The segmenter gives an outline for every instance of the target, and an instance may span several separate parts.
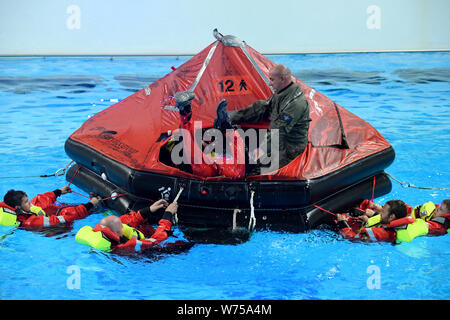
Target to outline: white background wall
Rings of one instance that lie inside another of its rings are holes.
[[[90,54],[107,55],[130,54],[194,54],[215,40],[212,36],[212,30],[217,27],[220,32],[237,36],[262,53],[348,52],[364,51],[419,50],[450,50],[450,0],[228,0],[24,0],[0,0],[0,55],[77,55]]]

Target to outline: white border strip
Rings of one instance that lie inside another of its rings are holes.
[[[198,73],[196,78],[189,91],[193,92],[194,91],[202,76],[206,68],[210,61],[212,56],[214,53],[219,41],[216,41],[213,46],[210,50],[199,72]]]

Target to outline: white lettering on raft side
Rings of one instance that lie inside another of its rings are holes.
[[[209,317],[211,311],[211,307],[204,307],[200,306],[192,307],[186,304],[182,307],[178,307],[177,314],[180,315],[202,315],[206,318]]]

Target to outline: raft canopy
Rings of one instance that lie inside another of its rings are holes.
[[[269,71],[275,64],[236,37],[230,35],[224,36],[214,29],[215,41],[172,72],[139,91],[93,116],[71,135],[68,141],[72,144],[80,144],[101,154],[105,157],[134,170],[191,179],[228,180],[224,177],[202,178],[161,160],[161,149],[172,133],[180,127],[180,116],[175,106],[174,96],[177,92],[189,90],[195,93],[195,98],[192,103],[193,120],[202,122],[204,128],[212,127],[216,114],[216,107],[223,98],[228,101],[228,110],[239,110],[258,100],[268,98],[274,93],[269,86]],[[289,164],[269,175],[247,177],[246,180],[309,180],[322,177],[365,158],[390,148],[390,144],[371,125],[296,78],[292,76],[292,80],[300,85],[310,107],[310,117],[309,142],[306,150]],[[266,122],[251,125],[256,128],[267,127]]]

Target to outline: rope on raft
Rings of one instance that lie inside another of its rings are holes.
[[[386,173],[390,178],[397,182],[404,188],[413,188],[427,190],[450,190],[450,188],[431,187],[426,187],[416,186],[412,184],[407,182],[403,182],[397,179],[390,174],[388,173]]]
[[[254,211],[254,197],[255,191],[252,190],[251,192],[250,203],[250,216],[248,229],[251,231],[253,231],[256,225],[256,219]]]
[[[16,176],[4,177],[0,177],[0,179],[11,179],[30,178],[40,178],[53,177],[60,176],[65,174],[66,170],[73,162],[73,160],[67,164],[67,165],[62,168],[58,169],[55,173],[51,174],[47,174],[28,176]]]
[[[100,201],[103,201],[111,199],[115,199],[122,196],[128,195],[128,193],[118,194],[113,193],[110,197],[108,197],[100,199]],[[82,166],[79,166],[69,183],[68,185],[70,188],[70,186],[78,173],[81,167]],[[90,199],[90,197],[74,191],[72,190],[71,189],[71,193],[74,193],[83,197]]]
[[[183,193],[184,188],[182,187],[180,187],[180,189],[173,202],[175,202],[176,203],[181,195],[182,191]],[[174,224],[177,225],[178,225],[178,216],[176,212],[173,216]]]

